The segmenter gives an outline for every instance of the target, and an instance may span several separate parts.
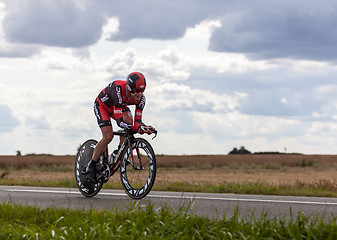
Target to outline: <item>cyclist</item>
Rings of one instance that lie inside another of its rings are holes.
[[[96,166],[99,158],[105,150],[107,146],[112,140],[114,136],[111,122],[111,118],[115,120],[118,126],[125,129],[133,132],[137,132],[141,134],[145,133],[150,134],[156,130],[151,126],[146,126],[142,121],[142,112],[145,105],[145,97],[143,93],[146,87],[146,80],[143,74],[139,72],[132,72],[127,76],[126,81],[121,80],[117,80],[111,83],[100,92],[94,103],[94,111],[97,121],[102,133],[102,139],[97,144],[94,150],[92,158],[87,167],[86,170],[87,179],[93,183],[97,183],[96,174]],[[134,120],[128,105],[135,105],[135,115]],[[118,148],[122,145],[124,138],[121,136]],[[115,155],[118,151],[117,149],[114,151]]]

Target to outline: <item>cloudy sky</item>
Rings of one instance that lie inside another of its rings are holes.
[[[32,153],[75,154],[79,144],[89,138],[100,139],[100,133],[92,108],[94,99],[102,88],[115,79],[124,79],[131,71],[140,71],[146,76],[148,86],[145,93],[147,100],[143,118],[145,123],[155,126],[159,132],[158,137],[151,142],[158,154],[226,154],[235,147],[244,146],[252,152],[264,151],[297,152],[309,154],[337,154],[337,2],[329,0],[256,0],[252,1],[234,0],[127,0],[123,1],[105,0],[0,0],[0,155],[14,155],[18,149],[24,154]]]

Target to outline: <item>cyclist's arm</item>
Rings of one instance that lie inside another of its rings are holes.
[[[123,119],[123,112],[120,117],[120,113],[121,111],[122,113],[122,108],[118,109],[115,109],[115,112],[118,112],[117,114],[115,113],[117,125],[122,128],[133,131],[134,132],[143,133],[143,130],[139,127],[144,126],[145,126],[141,121],[135,120],[135,124],[133,125],[126,123]]]
[[[134,125],[137,129],[141,126],[146,126],[142,121],[142,113],[145,106],[146,99],[144,95],[142,95],[142,97],[138,104],[136,105],[135,112]]]
[[[136,106],[135,113],[134,125],[133,125],[137,130],[137,132],[142,134],[145,133],[150,134],[154,132],[155,130],[156,129],[151,126],[148,126],[142,122],[142,112],[145,105],[146,100],[144,95],[142,95],[142,97],[140,101]]]
[[[131,124],[129,124],[123,120],[123,107],[122,90],[122,86],[118,85],[114,85],[111,92],[111,97],[113,101],[114,109],[114,117],[118,126],[125,129],[131,130]]]
[[[117,110],[115,107],[114,114],[116,118],[116,122],[118,126],[125,129],[132,130],[132,125],[127,123],[123,120],[123,117],[122,108],[118,108]]]

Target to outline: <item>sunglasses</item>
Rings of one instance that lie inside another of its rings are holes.
[[[141,90],[137,89],[132,89],[134,90],[130,92],[135,93],[142,93],[146,90],[145,89]]]

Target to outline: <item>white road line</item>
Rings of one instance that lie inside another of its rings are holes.
[[[280,200],[257,199],[230,198],[210,197],[203,197],[193,196],[189,197],[185,196],[180,196],[160,195],[162,196],[149,194],[147,197],[154,198],[162,198],[181,199],[185,199],[196,200],[194,199],[203,200],[213,200],[226,201],[249,202],[274,203],[278,203],[301,204],[322,205],[326,205],[337,206],[337,203],[329,202],[318,202],[302,201]],[[51,190],[19,189],[6,189],[3,191],[14,192],[26,192],[45,193],[68,194],[81,194],[80,192],[74,191]],[[128,196],[124,193],[114,193],[100,192],[99,195],[114,196]]]
[[[254,202],[273,203],[283,203],[302,204],[322,205],[333,205],[337,206],[337,203],[325,202],[320,202],[300,201],[280,200],[275,200],[255,199],[245,199],[239,198],[235,199],[231,198],[226,198],[206,197],[187,197],[181,196],[183,197],[169,196],[158,196],[150,195],[149,193],[148,197],[165,198],[170,198],[185,199],[189,199],[194,200],[192,199],[207,200],[215,200],[228,201],[247,202]]]

